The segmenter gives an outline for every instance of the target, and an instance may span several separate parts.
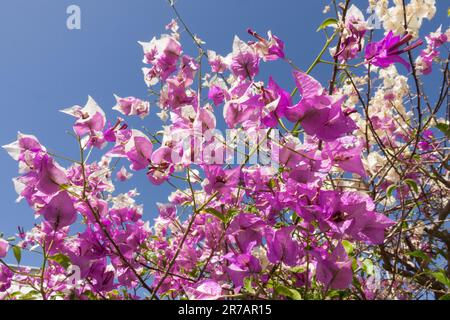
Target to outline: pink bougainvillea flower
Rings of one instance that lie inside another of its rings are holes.
[[[208,279],[200,282],[193,287],[190,286],[186,288],[186,292],[190,300],[216,300],[221,298],[222,294],[222,287],[218,282],[213,280]]]
[[[266,225],[264,221],[259,217],[253,214],[242,213],[235,217],[231,223],[227,231],[227,235],[228,239],[231,243],[236,244],[242,253],[249,253],[253,247],[262,243],[263,236],[262,233],[263,229]]]
[[[61,110],[60,111],[67,114],[77,118],[73,128],[75,132],[78,136],[82,136],[89,133],[102,131],[106,123],[106,119],[104,111],[100,108],[93,98],[89,96],[86,105],[83,107],[76,105],[72,107]]]
[[[266,232],[267,246],[267,256],[269,261],[273,263],[278,263],[282,262],[289,266],[295,266],[297,262],[298,258],[298,252],[299,244],[292,239],[292,233],[296,226],[291,226],[289,227],[284,227],[277,230],[270,229]]]
[[[316,269],[316,276],[317,280],[324,284],[327,289],[345,289],[349,287],[352,281],[353,274],[351,268],[352,262],[348,257],[342,245],[340,243],[332,252],[330,256],[323,258],[318,255],[318,259]]]
[[[355,122],[346,114],[342,111],[342,105],[345,99],[345,96],[337,98],[326,94],[320,83],[310,76],[305,73],[298,71],[294,71],[294,76],[297,87],[302,97],[299,103],[291,107],[286,109],[286,115],[289,120],[294,122],[300,120],[302,126],[307,134],[314,136],[325,141],[332,141],[340,137],[357,129]]]
[[[0,292],[4,292],[10,288],[11,286],[13,276],[13,272],[6,266],[2,264],[0,264]]]
[[[442,32],[442,26],[440,26],[436,31],[431,33],[427,36],[426,35],[426,40],[428,45],[434,48],[438,48],[445,44],[445,43],[449,41],[448,34],[447,36],[448,31],[445,33]]]
[[[177,33],[179,28],[178,22],[174,19],[172,19],[165,27],[166,30],[170,30],[174,33]]]
[[[125,115],[133,116],[134,115],[138,116],[142,118],[146,117],[149,113],[149,101],[143,101],[134,97],[130,97],[122,98],[114,94],[117,103],[113,108],[113,110],[116,110]]]
[[[9,249],[9,242],[3,239],[0,239],[0,258],[4,258],[6,255]]]
[[[151,164],[147,173],[147,177],[149,181],[156,185],[160,185],[165,181],[169,179],[170,174],[172,174],[174,170],[174,165],[172,161],[173,150],[168,147],[161,147],[152,154],[151,160]]]
[[[131,137],[125,145],[124,150],[126,156],[131,163],[131,169],[138,171],[143,169],[149,166],[153,148],[153,146],[149,138],[145,134],[138,130],[133,129]]]
[[[426,37],[427,45],[426,49],[422,50],[419,56],[415,62],[415,66],[419,74],[429,75],[432,71],[432,66],[434,59],[438,58],[440,53],[438,49],[449,40],[446,34],[441,32],[442,26],[440,26],[437,30]]]
[[[182,107],[188,105],[194,105],[196,98],[195,92],[189,89],[186,83],[182,78],[176,77],[172,77],[167,79],[160,96],[159,102],[160,106],[171,110],[179,113]]]
[[[115,287],[114,282],[114,278],[115,274],[114,270],[108,270],[105,260],[97,260],[90,267],[88,276],[93,279],[93,287],[96,292],[107,292],[113,290]]]
[[[36,188],[43,193],[50,195],[55,193],[62,189],[60,188],[68,183],[69,181],[63,168],[58,165],[53,159],[46,154],[43,155],[43,156],[35,158],[36,167],[38,168],[38,178]]]
[[[145,80],[148,86],[151,86],[157,83],[160,79],[163,81],[167,79],[172,73],[176,71],[178,58],[181,56],[182,51],[180,43],[173,37],[165,35],[159,39],[154,38],[149,42],[138,42],[142,45],[144,52],[144,63],[152,65],[152,68],[143,68],[145,76]]]
[[[261,114],[261,110],[264,106],[264,103],[260,95],[252,93],[251,82],[247,81],[240,81],[237,85],[230,89],[230,95],[223,107],[223,115],[226,123],[230,128],[234,128],[239,124],[247,122],[253,122],[257,121]]]
[[[44,216],[45,220],[51,224],[54,230],[58,230],[60,228],[71,225],[76,221],[77,213],[76,209],[74,207],[72,200],[67,192],[61,191],[54,195],[48,204],[43,207],[39,212],[40,214]]]
[[[287,145],[281,149],[279,160],[287,166],[285,167],[291,169],[284,174],[286,176],[298,183],[304,184],[311,188],[318,185],[326,175],[326,172],[330,171],[331,166],[330,161],[326,159],[318,152],[314,150],[302,150],[302,148],[292,148],[288,145]]]
[[[310,118],[316,114],[321,114],[325,112],[328,114],[330,109],[331,99],[325,93],[323,88],[319,82],[312,77],[302,72],[294,71],[294,78],[301,97],[300,102],[285,109],[287,119],[292,122],[302,121],[306,119],[308,123],[308,110],[311,115]],[[315,129],[307,125],[308,130],[307,133]],[[324,112],[320,110],[325,109]]]
[[[372,200],[366,195],[355,192],[350,192],[338,193],[331,191],[322,191],[319,197],[319,203],[324,209],[325,218],[332,231],[337,235],[346,235],[358,241],[364,241],[370,244],[379,244],[383,243],[385,230],[396,223],[382,214],[374,212],[374,205]]]
[[[379,244],[383,244],[385,237],[385,231],[390,227],[395,224],[395,222],[383,214],[370,211],[363,216],[361,220],[361,224],[358,226],[360,229],[356,236],[354,236],[355,240],[364,241],[368,243]]]
[[[239,181],[240,173],[240,168],[239,166],[233,169],[224,170],[221,166],[217,165],[206,165],[204,169],[206,178],[203,183],[202,183],[206,192],[210,194],[217,192],[222,195],[229,195],[232,189],[236,187]]]
[[[233,74],[238,77],[242,79],[253,79],[259,71],[259,57],[251,47],[241,40],[236,36],[235,36],[233,44],[233,48],[230,68]]]
[[[202,107],[198,108],[194,121],[192,125],[193,127],[194,133],[203,133],[208,130],[211,130],[216,128],[216,118],[213,112],[212,113],[212,109],[211,105],[208,104],[204,107]]]
[[[253,30],[249,28],[247,32],[254,37],[259,41],[255,43],[251,43],[264,61],[273,61],[279,58],[283,59],[285,58],[284,49],[284,42],[277,37],[278,36],[272,35],[272,31],[268,31],[268,38],[267,40],[258,34]]]
[[[374,65],[382,68],[386,68],[391,65],[398,62],[402,64],[406,67],[409,72],[410,66],[408,62],[403,59],[400,55],[421,45],[424,41],[419,40],[412,44],[406,47],[402,48],[401,47],[409,42],[413,37],[410,33],[402,37],[400,36],[395,36],[391,30],[383,39],[378,42],[373,42],[368,44],[365,50],[365,56],[366,62],[369,62]]]
[[[342,169],[348,172],[355,173],[365,178],[366,174],[361,158],[362,146],[360,140],[353,136],[344,136],[334,141],[326,143],[326,150],[329,156],[333,163],[338,166]]]
[[[208,62],[211,68],[211,71],[215,73],[222,73],[226,70],[230,63],[231,55],[226,57],[221,56],[216,53],[216,52],[212,50],[208,50],[207,52]]]
[[[208,94],[208,99],[212,100],[216,106],[220,104],[224,101],[225,95],[224,91],[221,87],[213,85],[213,86],[210,87]]]
[[[354,223],[349,228],[348,233],[353,236],[356,240],[365,241],[372,244],[379,244],[383,243],[385,230],[396,223],[383,214],[374,212],[375,206],[373,202],[369,196],[355,192],[344,192],[340,197],[338,212],[344,213],[344,219],[346,213],[350,219],[354,218]]]
[[[103,136],[105,141],[110,142],[116,142],[117,138],[116,134],[128,128],[128,125],[119,117],[113,127],[109,122],[107,126],[107,127],[103,132]]]
[[[189,86],[193,84],[195,76],[196,73],[199,68],[199,65],[195,59],[187,55],[183,55],[181,60],[179,77],[183,79],[185,83],[186,86]]]
[[[274,127],[278,125],[278,120],[284,117],[287,108],[291,106],[291,100],[290,93],[283,89],[270,77],[269,79],[267,88],[262,88],[261,98],[264,102],[265,105],[263,109],[262,121],[266,126],[270,127]]]
[[[176,213],[177,211],[176,206],[170,203],[166,204],[158,203],[157,204],[158,209],[160,217],[164,219],[172,220],[176,218]]]
[[[118,180],[122,182],[130,179],[133,175],[132,173],[128,172],[124,166],[122,166],[120,170],[117,172],[116,176]]]
[[[364,42],[364,36],[369,27],[367,23],[361,10],[354,5],[352,5],[347,11],[345,22],[345,27],[343,31],[341,40],[341,44],[334,56],[339,58],[340,61],[346,61],[355,58],[362,49]]]
[[[243,286],[243,282],[245,278],[254,274],[258,274],[262,269],[260,262],[257,258],[250,254],[237,254],[229,253],[223,257],[228,260],[231,264],[226,268],[227,272],[231,279],[236,289],[239,290]]]
[[[25,160],[26,156],[24,154],[28,152],[36,153],[40,151],[46,152],[45,146],[44,148],[35,136],[31,135],[23,134],[18,131],[17,140],[7,145],[2,146],[5,150],[13,159],[17,161],[21,160]]]

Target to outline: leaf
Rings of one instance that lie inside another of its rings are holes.
[[[392,196],[393,192],[396,188],[397,186],[394,184],[393,184],[389,186],[386,191],[387,196],[390,197]]]
[[[70,266],[71,262],[69,257],[60,253],[59,253],[55,255],[48,258],[56,262],[61,265],[64,269],[66,269]]]
[[[446,294],[442,296],[438,299],[441,300],[450,300],[450,294]]]
[[[306,271],[306,267],[304,266],[294,266],[296,267],[291,267],[289,270],[294,273],[302,273]]]
[[[430,259],[430,257],[426,255],[423,251],[417,250],[414,251],[406,253],[408,255],[414,257],[419,258],[423,260],[429,261]]]
[[[354,273],[358,268],[358,263],[356,259],[354,257],[352,260],[352,269]]]
[[[440,130],[442,132],[448,137],[446,138],[450,138],[450,128],[449,124],[443,123],[438,123],[436,126],[436,128]]]
[[[257,293],[256,292],[252,285],[252,281],[251,278],[245,278],[244,281],[244,287],[248,293],[253,294]]]
[[[239,209],[233,208],[231,209],[227,212],[228,221],[229,220],[241,211],[237,210]]]
[[[222,222],[227,223],[227,219],[222,213],[215,209],[211,208],[209,208],[205,209],[206,212],[211,214],[215,216],[222,221]]]
[[[282,285],[279,285],[275,290],[277,294],[282,295],[293,300],[301,300],[301,296],[299,292],[297,290],[293,289],[291,289]]]
[[[342,240],[342,244],[345,250],[349,256],[352,255],[354,250],[353,245],[352,243],[346,240]]]
[[[444,271],[441,271],[437,272],[431,272],[431,275],[437,280],[443,284],[448,287],[450,287],[450,279],[445,275]]]
[[[16,260],[19,265],[20,265],[22,255],[21,250],[21,248],[17,246],[14,246],[13,249],[12,249]]]
[[[367,274],[372,275],[374,274],[374,266],[372,260],[368,259],[366,259],[362,262],[363,264],[363,269]]]
[[[341,295],[339,290],[331,290],[327,293],[327,297],[330,298],[340,297]]]
[[[37,299],[37,294],[38,296],[39,292],[35,290],[32,290],[27,293],[20,296],[20,300],[33,300]]]
[[[416,194],[420,193],[419,192],[419,190],[417,184],[414,180],[410,179],[405,179],[404,181],[411,189],[412,191],[413,189]]]
[[[274,179],[270,179],[268,183],[268,187],[272,190],[276,187],[276,181]]]
[[[334,18],[326,18],[321,24],[316,31],[317,32],[331,25],[335,25],[339,22]]]

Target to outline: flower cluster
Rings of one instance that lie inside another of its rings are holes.
[[[405,99],[410,92],[406,77],[399,74],[395,65],[400,63],[410,70],[410,64],[401,55],[421,45],[421,39],[409,45],[412,34],[396,35],[390,31],[378,41],[365,44],[369,27],[361,11],[347,2],[340,23],[339,45],[332,52],[334,78],[327,89],[310,73],[321,60],[325,49],[305,73],[286,58],[284,42],[270,32],[267,39],[250,29],[251,40],[246,42],[235,36],[230,53],[223,56],[211,50],[204,50],[202,40],[192,36],[200,54],[193,58],[183,51],[177,21],[173,20],[167,27],[172,33],[141,43],[144,53],[144,81],[158,101],[159,117],[166,123],[156,135],[131,128],[122,117],[109,122],[104,111],[90,96],[84,107],[75,106],[61,111],[76,118],[72,129],[81,156],[65,168],[57,162],[59,156],[49,152],[34,136],[19,133],[16,141],[3,147],[19,165],[19,177],[13,179],[20,200],[24,199],[34,211],[37,224],[29,232],[20,231],[18,241],[0,239],[0,259],[8,255],[11,247],[15,250],[39,251],[44,260],[42,269],[9,265],[0,260],[0,293],[6,298],[79,299],[198,299],[253,298],[257,299],[330,298],[403,298],[415,285],[402,280],[409,272],[386,262],[408,259],[406,251],[430,253],[429,247],[416,232],[409,236],[405,252],[403,238],[409,231],[408,219],[425,211],[428,216],[448,194],[447,167],[435,165],[446,155],[435,130],[431,130],[429,121],[414,128],[413,112],[408,110]],[[224,165],[213,161],[219,154],[234,158],[235,141],[224,140],[220,132],[198,142],[196,136],[222,129],[221,123],[237,132],[253,133],[265,130],[264,145],[278,151],[269,155],[278,166],[249,163],[250,155],[264,151],[262,143],[246,153],[244,163]],[[157,203],[157,215],[152,223],[143,220],[143,207],[136,203],[137,189],[116,195],[113,181],[126,181],[139,174],[146,176],[153,189],[166,182],[176,188],[165,203]],[[287,61],[294,67],[291,84],[295,89],[281,87],[273,78],[261,79],[259,73],[264,64],[278,59]],[[441,46],[448,40],[439,30],[427,37],[428,46],[417,58],[413,72],[428,74]],[[124,116],[146,117],[150,114],[149,102],[138,98],[115,96],[117,104],[112,108]],[[424,168],[430,164],[445,178],[433,178]],[[98,160],[91,160],[90,155],[95,147],[104,153]],[[280,131],[280,140],[270,139],[270,131]],[[361,62],[351,72],[349,63],[358,58]],[[211,151],[195,156],[195,148]],[[373,266],[383,260],[384,271]],[[343,81],[337,81],[336,73],[342,74]],[[376,10],[386,8],[382,0]],[[371,83],[381,81],[373,91]],[[116,167],[119,161],[129,164]]]

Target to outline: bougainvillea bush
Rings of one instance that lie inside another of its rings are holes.
[[[434,0],[388,1],[369,1],[370,17],[348,0],[326,8],[328,18],[319,26],[318,35],[324,36],[324,48],[304,66],[296,66],[295,57],[286,57],[284,41],[269,31],[267,36],[250,29],[230,40],[232,52],[222,55],[212,50],[186,26],[172,2],[175,17],[164,34],[142,44],[144,79],[152,98],[157,98],[162,130],[155,132],[133,129],[127,124],[126,117],[140,117],[145,126],[150,106],[148,97],[116,97],[116,117],[109,118],[91,96],[84,105],[60,110],[75,120],[68,139],[79,151],[79,157],[64,168],[59,162],[68,158],[48,151],[35,136],[19,133],[16,141],[3,147],[19,165],[19,176],[13,179],[20,201],[26,201],[34,212],[35,226],[12,237],[4,236],[0,239],[0,298],[5,299],[421,299],[449,299],[450,272],[448,268],[450,240],[448,228],[450,178],[449,174],[448,69],[450,31],[436,22],[436,31],[422,36],[420,28],[424,19],[432,20],[436,10]],[[143,207],[135,201],[136,189],[118,195],[113,184],[128,180],[133,174],[146,176],[153,189],[165,183],[174,188],[166,203],[156,203],[157,217],[152,221],[143,221]],[[291,66],[291,87],[282,88],[275,78],[261,78],[258,71],[275,60],[282,60]],[[36,252],[42,261],[35,267],[20,265],[20,256]],[[329,81],[321,83],[314,78],[314,68],[320,64],[329,68]],[[430,74],[438,75],[441,84],[425,92],[425,85]],[[181,43],[193,42],[198,50],[186,53]],[[6,256],[17,258],[17,265],[4,262]],[[103,155],[96,160],[91,150],[99,149]]]

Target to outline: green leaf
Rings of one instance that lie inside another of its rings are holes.
[[[304,266],[296,266],[289,268],[290,271],[294,273],[302,273],[306,271],[306,267]]]
[[[353,244],[350,242],[346,240],[342,240],[342,244],[345,250],[349,256],[353,254],[354,250]]]
[[[373,275],[374,273],[374,266],[372,260],[368,259],[366,259],[362,262],[363,266],[362,267],[365,272],[370,275]]]
[[[330,298],[340,297],[341,295],[339,290],[329,290],[328,294],[327,292],[327,297]]]
[[[60,253],[57,254],[50,257],[48,258],[56,262],[61,265],[64,269],[66,269],[70,266],[71,262],[69,257]]]
[[[209,208],[205,209],[206,212],[211,214],[215,216],[222,221],[222,222],[227,223],[227,219],[222,213],[215,209],[211,208]]]
[[[13,249],[12,249],[16,260],[18,264],[20,264],[22,255],[21,250],[21,248],[17,246],[14,246]]]
[[[282,295],[293,300],[301,300],[301,296],[299,292],[297,290],[293,289],[291,289],[282,285],[279,285],[275,290],[277,294]]]
[[[354,259],[353,257],[352,262],[352,269],[354,273],[358,268],[358,263],[355,257]]]
[[[397,187],[395,184],[393,184],[389,186],[386,191],[387,196],[390,197],[392,196],[393,192]]]
[[[416,194],[420,193],[419,192],[419,189],[416,182],[414,180],[410,179],[405,179],[404,181],[411,189],[412,191],[413,189]]]
[[[406,253],[408,255],[414,257],[419,258],[423,260],[429,261],[430,259],[430,257],[426,255],[423,251],[417,250],[414,251]]]
[[[268,187],[271,189],[274,189],[276,186],[276,181],[274,179],[270,179],[268,183]]]
[[[248,293],[253,294],[257,293],[256,292],[252,285],[252,279],[250,278],[245,278],[244,281],[244,287]]]
[[[450,294],[446,294],[442,296],[438,299],[441,300],[450,300]]]
[[[448,287],[450,287],[450,280],[443,271],[438,271],[440,272],[431,272],[431,275],[437,280],[443,284]]]
[[[240,211],[239,210],[235,208],[231,208],[227,213],[228,220],[229,220],[233,217],[237,215]]]
[[[37,297],[39,294],[39,292],[35,290],[31,290],[31,291],[27,293],[20,296],[20,300],[33,300],[37,299]]]
[[[338,21],[334,18],[326,18],[321,24],[316,31],[317,32],[331,25],[337,25]]]
[[[436,128],[440,130],[442,132],[448,137],[446,138],[450,138],[450,128],[449,124],[443,123],[438,123],[436,126]]]

